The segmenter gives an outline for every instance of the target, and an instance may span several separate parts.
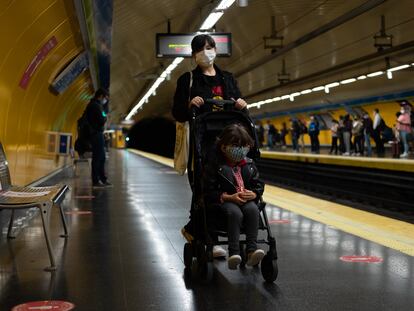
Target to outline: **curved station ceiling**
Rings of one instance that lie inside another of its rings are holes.
[[[227,32],[232,34],[232,56],[217,59],[218,66],[235,74],[244,97],[251,105],[250,114],[263,117],[269,111],[283,111],[295,108],[326,103],[335,103],[351,99],[409,90],[413,90],[414,33],[412,29],[414,25],[414,2],[410,0],[322,0],[318,1],[288,0],[277,1],[263,0],[251,0],[246,7],[239,6],[239,1],[234,2],[225,12],[214,28],[215,32]],[[173,62],[172,58],[156,58],[155,33],[167,33],[169,20],[171,33],[187,33],[196,32],[209,13],[218,5],[219,1],[189,1],[177,0],[154,1],[114,0],[111,75],[112,120],[122,121],[148,91],[160,75]],[[171,117],[170,113],[176,80],[180,75],[194,67],[194,62],[187,57],[143,104],[132,118],[136,120],[152,116],[162,116]],[[275,49],[264,49],[264,38],[273,36],[283,45]],[[381,48],[374,46],[382,40],[388,40],[392,35],[392,45]],[[407,64],[410,68],[400,67]]]

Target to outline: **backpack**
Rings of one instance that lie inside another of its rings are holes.
[[[81,140],[85,141],[89,141],[93,133],[93,129],[87,118],[86,109],[85,111],[81,117],[77,120],[77,124],[78,136],[80,139]]]

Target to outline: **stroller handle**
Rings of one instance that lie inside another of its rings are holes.
[[[204,105],[213,110],[214,107],[218,107],[222,109],[221,110],[230,111],[235,109],[235,103],[237,103],[233,100],[210,99],[203,99],[204,101]],[[192,115],[194,119],[196,115],[198,115],[200,108],[195,106],[191,106],[191,115]]]

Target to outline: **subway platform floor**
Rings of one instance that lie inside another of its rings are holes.
[[[112,150],[108,162],[108,174],[114,187],[102,189],[91,189],[88,164],[79,165],[75,171],[67,169],[53,177],[48,183],[64,182],[72,188],[63,203],[67,216],[70,236],[66,239],[58,237],[62,230],[58,210],[54,209],[51,215],[50,227],[53,247],[57,260],[58,269],[53,274],[42,269],[50,264],[39,217],[20,222],[16,240],[6,240],[7,228],[3,228],[0,237],[0,311],[10,311],[14,306],[32,301],[55,300],[67,301],[75,305],[75,310],[93,311],[98,310],[134,311],[139,310],[371,310],[412,310],[414,303],[414,258],[410,251],[396,249],[339,229],[334,221],[330,224],[317,221],[295,212],[305,207],[297,205],[291,208],[287,199],[277,206],[269,202],[266,207],[273,233],[277,239],[279,278],[272,284],[265,283],[258,268],[249,268],[233,271],[228,269],[225,260],[215,261],[213,280],[208,284],[184,274],[183,250],[184,240],[179,231],[187,219],[191,195],[186,176],[179,176],[169,167],[125,150]],[[356,262],[362,256],[371,256],[372,261]],[[406,245],[411,245],[410,237],[406,236]],[[7,212],[2,211],[0,217],[7,218]]]

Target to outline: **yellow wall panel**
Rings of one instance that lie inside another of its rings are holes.
[[[79,76],[64,93],[57,95],[52,93],[49,89],[50,83],[72,57],[83,50],[83,46],[72,1],[59,0],[53,1],[41,0],[43,1],[20,0],[18,1],[0,1],[0,35],[2,39],[0,43],[0,140],[4,144],[9,162],[13,180],[17,184],[26,184],[43,176],[69,162],[68,158],[46,152],[46,140],[48,131],[72,132],[76,131],[76,121],[86,105],[84,94],[91,94],[92,90],[89,70]],[[52,37],[56,38],[57,43],[43,59],[32,75],[26,89],[19,86],[20,81],[26,69],[33,60],[38,52]]]

